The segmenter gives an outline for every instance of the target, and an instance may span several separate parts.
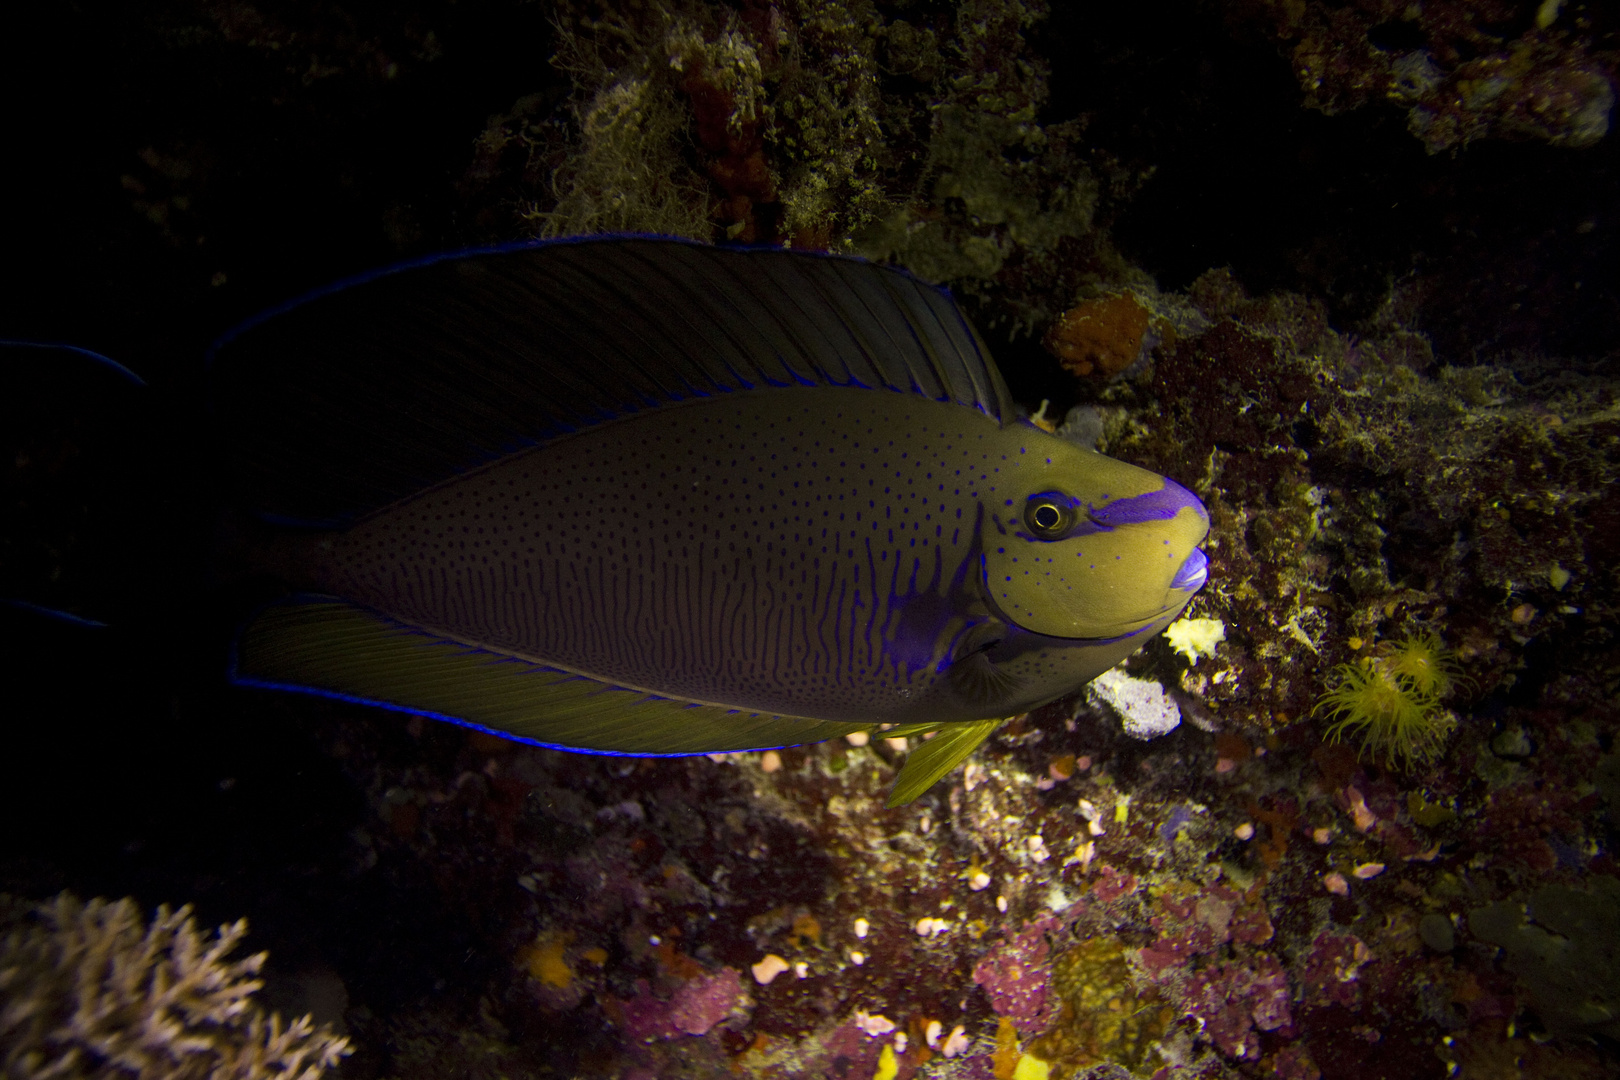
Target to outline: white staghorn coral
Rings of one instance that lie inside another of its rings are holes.
[[[190,905],[175,911],[161,905],[148,926],[132,900],[82,902],[66,892],[38,909],[36,924],[13,930],[0,943],[0,1075],[7,1080],[317,1080],[350,1052],[348,1040],[312,1023],[308,1016],[285,1023],[279,1015],[266,1016],[250,998],[263,985],[258,976],[265,953],[234,961],[226,959],[247,932],[246,920],[220,927],[210,939],[197,930]]]

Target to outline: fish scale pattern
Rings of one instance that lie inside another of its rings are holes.
[[[386,509],[327,542],[320,586],[450,637],[568,668],[610,682],[696,700],[838,718],[862,718],[893,710],[897,699],[927,696],[965,628],[978,590],[980,506],[1008,483],[1006,444],[1022,437],[974,411],[900,395],[832,389],[760,393],[745,411],[734,397],[670,408],[627,425],[612,424],[521,454]]]

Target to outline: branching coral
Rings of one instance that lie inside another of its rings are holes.
[[[1380,647],[1373,656],[1337,668],[1338,683],[1317,702],[1316,713],[1332,719],[1325,736],[1334,743],[1351,734],[1357,737],[1364,750],[1392,764],[1398,761],[1423,762],[1436,756],[1455,726],[1455,719],[1440,701],[1458,682],[1454,661],[1437,635],[1428,631]]]
[[[266,958],[262,952],[234,962],[226,959],[247,932],[246,920],[220,927],[210,940],[196,929],[189,905],[176,911],[160,906],[150,924],[145,926],[132,899],[85,903],[65,892],[38,911],[40,924],[13,930],[0,944],[0,1072],[24,1080],[97,1078],[159,1080],[317,1080],[349,1053],[348,1040],[302,1017],[287,1024],[275,1013],[267,1017],[250,999],[263,983],[256,977]]]

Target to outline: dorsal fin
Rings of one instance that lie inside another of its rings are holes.
[[[1004,424],[1015,416],[1007,390],[982,345],[948,294],[901,272],[842,257],[759,249],[727,249],[667,239],[617,237],[554,242],[440,257],[334,287],[250,322],[216,345],[213,387],[216,413],[248,505],[269,517],[336,525],[479,465],[561,435],[657,407],[718,394],[800,385],[861,387],[916,394],[975,408]]]

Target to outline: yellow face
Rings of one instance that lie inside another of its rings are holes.
[[[1080,448],[1033,428],[1008,430],[1021,442],[986,508],[983,534],[986,593],[1007,620],[1031,632],[1060,638],[1110,639],[1132,633],[1187,603],[1204,581],[1205,558],[1198,548],[1208,531],[1208,516],[1198,498],[1181,485],[1143,469]]]

